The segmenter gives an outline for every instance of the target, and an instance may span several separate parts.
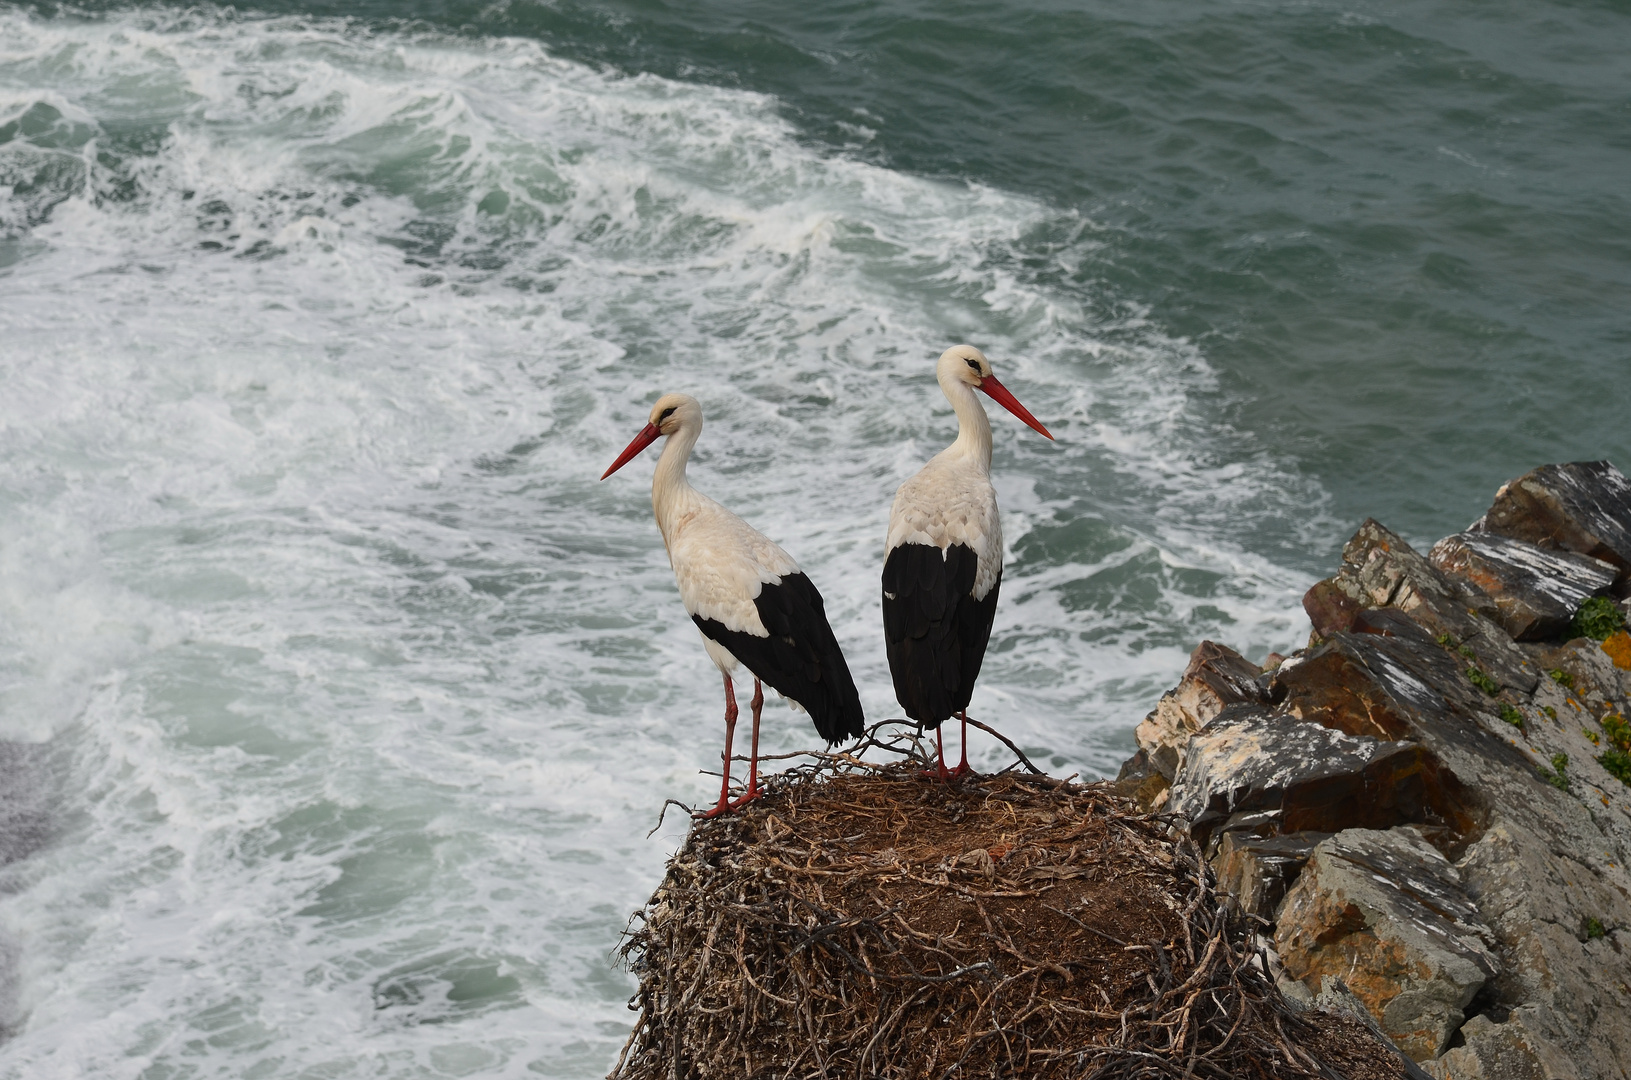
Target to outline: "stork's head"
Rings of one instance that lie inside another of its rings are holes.
[[[980,390],[1036,431],[1050,439],[1052,435],[994,376],[989,360],[980,350],[970,345],[963,344],[952,347],[942,354],[937,364],[937,379],[950,396],[953,385],[961,384]]]
[[[673,435],[683,426],[693,424],[700,428],[702,421],[701,404],[692,396],[676,393],[664,394],[653,406],[649,416],[649,426],[655,428],[661,436]]]
[[[992,376],[992,369],[987,357],[977,348],[964,344],[947,349],[941,356],[937,365],[937,375],[942,382],[949,379],[979,389],[983,380]]]
[[[662,396],[652,407],[647,425],[643,428],[602,476],[602,481],[631,460],[659,437],[674,435],[683,428],[700,431],[702,424],[702,414],[700,403],[689,395],[670,393]]]

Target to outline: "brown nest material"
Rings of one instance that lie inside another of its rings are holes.
[[[638,1020],[612,1076],[618,1080],[714,1078],[1165,1077],[1379,1079],[1406,1076],[1402,1061],[1352,1018],[1292,1010],[1270,981],[1249,929],[1231,924],[1199,850],[1169,818],[1147,814],[1109,788],[1005,773],[946,784],[923,778],[912,763],[879,766],[830,757],[826,766],[797,769],[773,779],[770,793],[738,814],[697,823],[622,948],[622,958],[639,977]]]

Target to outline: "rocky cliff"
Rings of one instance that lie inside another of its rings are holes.
[[[1303,602],[1314,628],[1307,648],[1259,665],[1214,642],[1199,645],[1183,678],[1138,728],[1139,751],[1122,770],[1121,785],[1147,807],[1181,812],[1239,910],[1260,919],[1287,997],[1356,1000],[1377,1028],[1435,1077],[1592,1080],[1631,1077],[1631,636],[1625,630],[1631,584],[1631,482],[1606,461],[1543,466],[1501,488],[1486,515],[1421,553],[1379,523],[1366,520],[1346,546],[1338,572],[1310,589]]]

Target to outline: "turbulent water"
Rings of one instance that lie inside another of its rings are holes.
[[[652,889],[683,824],[652,830],[664,799],[707,800],[721,734],[718,678],[679,605],[647,500],[652,455],[597,482],[663,390],[696,394],[708,416],[692,479],[791,550],[819,585],[873,720],[895,714],[877,610],[882,533],[893,488],[955,433],[931,365],[949,343],[978,343],[1057,443],[996,412],[996,475],[1009,551],[998,623],[974,707],[1058,773],[1105,774],[1129,751],[1131,728],[1206,636],[1260,657],[1307,632],[1296,601],[1366,513],[1426,541],[1476,516],[1496,484],[1543,460],[1631,456],[1631,106],[1631,13],[1621,4],[1424,7],[1247,4],[1081,11],[1044,5],[757,2],[688,15],[655,5],[306,4],[274,9],[0,7],[0,740],[0,1077],[599,1077],[627,1034],[630,978],[611,963],[624,921]],[[805,718],[770,705],[766,750],[785,754],[817,743]]]

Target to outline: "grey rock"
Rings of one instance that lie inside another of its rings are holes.
[[[1333,975],[1323,980],[1317,994],[1311,991],[1311,1006],[1332,1013],[1351,1017],[1374,1031],[1382,1032],[1376,1021],[1363,1002],[1354,994],[1341,977]]]
[[[1416,743],[1356,736],[1255,705],[1230,706],[1188,742],[1170,800],[1170,808],[1185,815],[1196,838],[1204,844],[1234,815],[1258,813],[1265,822],[1253,830],[1262,835],[1312,831],[1333,832],[1348,826],[1388,828],[1398,824],[1419,822],[1453,830],[1459,823],[1480,820],[1478,808],[1457,800],[1463,791],[1433,755]]]
[[[1283,664],[1272,681],[1275,700],[1301,719],[1359,734],[1391,739],[1407,738],[1436,724],[1465,724],[1488,706],[1484,696],[1466,677],[1467,664],[1439,645],[1410,620],[1391,610],[1364,613],[1360,620],[1391,614],[1399,626],[1388,633],[1335,633],[1295,664]]]
[[[1444,574],[1397,535],[1372,519],[1365,521],[1344,548],[1342,567],[1336,576],[1311,588],[1304,605],[1313,619],[1317,609],[1328,621],[1323,624],[1315,618],[1315,632],[1322,637],[1353,629],[1353,621],[1362,610],[1393,607],[1422,627],[1430,638],[1445,637],[1455,649],[1464,646],[1474,655],[1469,659],[1504,688],[1527,694],[1533,691],[1541,675],[1495,620],[1500,612],[1493,599],[1470,583]],[[1336,598],[1340,597],[1350,606],[1345,608]]]
[[[1331,834],[1320,832],[1301,832],[1277,836],[1262,836],[1225,826],[1218,840],[1217,852],[1212,861],[1220,888],[1228,895],[1236,911],[1265,920],[1271,920],[1282,899],[1308,860],[1315,846]]]
[[[1491,507],[1470,531],[1491,533],[1590,556],[1612,564],[1618,569],[1617,587],[1622,593],[1631,581],[1631,482],[1607,460],[1544,465],[1499,488]]]
[[[1303,982],[1282,974],[1276,978],[1276,986],[1280,991],[1283,997],[1299,1011],[1314,1007],[1315,995]]]
[[[1441,1053],[1463,1020],[1463,1012],[1486,982],[1502,969],[1492,947],[1496,936],[1463,892],[1458,870],[1411,829],[1347,830],[1320,843],[1284,903],[1275,932],[1275,945],[1287,973],[1307,983],[1318,995],[1327,979],[1340,976],[1390,1039],[1415,1061],[1429,1060]]]
[[[1495,602],[1498,623],[1517,641],[1545,640],[1563,636],[1584,599],[1611,591],[1617,572],[1615,566],[1590,557],[1566,551],[1544,549],[1525,541],[1490,533],[1466,532],[1441,539],[1429,552],[1429,561],[1443,572],[1478,587]]]
[[[1170,747],[1162,747],[1157,753],[1170,760],[1160,763],[1145,749],[1141,748],[1121,766],[1115,781],[1115,787],[1119,792],[1136,800],[1142,808],[1148,811],[1164,804],[1178,751]]]
[[[1446,809],[1464,808],[1470,816],[1453,824],[1450,836],[1432,838],[1454,858],[1462,842],[1475,839],[1491,813],[1498,811],[1541,835],[1551,835],[1581,851],[1610,852],[1617,862],[1631,855],[1631,818],[1624,813],[1626,787],[1608,777],[1594,759],[1601,750],[1581,734],[1591,708],[1607,709],[1611,684],[1624,687],[1619,702],[1631,697],[1631,686],[1596,642],[1574,642],[1560,651],[1535,650],[1535,666],[1554,661],[1573,668],[1586,696],[1576,701],[1548,678],[1532,698],[1510,693],[1495,699],[1473,689],[1457,665],[1460,655],[1430,642],[1423,631],[1408,631],[1404,622],[1393,617],[1399,635],[1336,634],[1324,644],[1282,665],[1273,684],[1281,709],[1300,718],[1347,731],[1411,741],[1424,747],[1449,774],[1437,779],[1446,790],[1436,804]],[[1597,786],[1594,792],[1581,783],[1561,792],[1544,779],[1557,752],[1569,755],[1568,774]],[[1523,730],[1502,720],[1497,709],[1514,701],[1522,705]],[[1364,612],[1367,618],[1387,615],[1386,611]]]
[[[1584,1077],[1623,1077],[1631,1058],[1631,947],[1631,905],[1623,865],[1590,866],[1580,848],[1557,835],[1537,834],[1512,820],[1497,820],[1458,863],[1466,890],[1492,927],[1506,964],[1493,985],[1499,1000],[1528,1008],[1526,1023],[1535,1034],[1562,1048]],[[1595,919],[1605,930],[1602,938],[1591,937],[1586,920]]]
[[[1479,942],[1499,963],[1475,997],[1477,1011],[1429,1063],[1435,1076],[1631,1079],[1631,788],[1597,761],[1616,736],[1606,717],[1631,714],[1631,634],[1591,640],[1515,642],[1508,630],[1527,636],[1552,632],[1569,603],[1554,578],[1577,589],[1608,572],[1583,555],[1623,568],[1631,526],[1631,485],[1605,462],[1546,467],[1506,486],[1483,521],[1424,557],[1375,521],[1366,522],[1347,545],[1339,572],[1310,590],[1304,601],[1316,633],[1310,647],[1282,660],[1268,682],[1269,697],[1186,706],[1172,734],[1184,733],[1170,806],[1193,816],[1195,836],[1208,846],[1222,884],[1254,912],[1269,911],[1278,882],[1293,882],[1276,912],[1278,944],[1303,918],[1293,900],[1337,875],[1337,860],[1313,853],[1298,875],[1298,831],[1354,832],[1412,823],[1417,852],[1436,848],[1460,873],[1461,892],[1490,933],[1476,933],[1475,916],[1376,860],[1346,859],[1346,874],[1448,922],[1452,938]],[[1402,963],[1404,930],[1377,935],[1361,904],[1332,903],[1320,948],[1330,961],[1315,983],[1334,1002],[1338,976],[1382,1018],[1415,1009],[1417,1028],[1395,1016],[1402,1041],[1426,1041],[1456,1024],[1455,972]],[[1287,996],[1313,1004],[1318,995],[1271,964]],[[1487,568],[1499,558],[1506,578],[1479,578],[1473,556]],[[1496,681],[1493,695],[1468,676],[1469,667]],[[1626,604],[1628,573],[1619,568],[1614,588]],[[1384,994],[1388,980],[1418,992]],[[1525,594],[1532,612],[1521,612],[1513,599]],[[1177,740],[1167,739],[1160,751],[1177,754]],[[1437,1029],[1421,1017],[1439,1009]],[[1426,941],[1445,941],[1411,925]]]
[[[1391,1043],[1364,1005],[1352,992],[1341,978],[1334,976],[1324,980],[1320,991],[1317,996],[1303,983],[1288,976],[1276,963],[1274,976],[1276,988],[1297,1013],[1316,1010],[1347,1017],[1362,1024],[1386,1043]],[[1407,1080],[1436,1080],[1408,1057],[1399,1052],[1398,1063]],[[1266,949],[1273,956],[1272,945]]]
[[[1331,977],[1325,981],[1319,994],[1312,999],[1311,1006],[1320,1010],[1350,1017],[1365,1025],[1380,1039],[1387,1040],[1386,1036],[1360,1000],[1352,992],[1340,977]],[[1399,1064],[1407,1080],[1433,1080],[1418,1064],[1395,1048]]]
[[[1182,678],[1176,687],[1162,696],[1155,709],[1136,727],[1135,738],[1155,768],[1170,781],[1175,775],[1179,754],[1190,738],[1229,705],[1267,702],[1268,690],[1260,668],[1226,646],[1210,641],[1203,641],[1193,652]]]
[[[1134,755],[1122,764],[1115,779],[1118,784],[1128,781],[1140,782],[1158,771],[1147,750],[1140,748]]]
[[[1436,1080],[1580,1080],[1580,1074],[1559,1047],[1531,1029],[1524,1010],[1518,1010],[1499,1023],[1484,1015],[1473,1016],[1460,1029],[1462,1045],[1452,1048],[1426,1066],[1426,1072]]]
[[[1631,705],[1627,700],[1631,693],[1631,672],[1619,667],[1609,650],[1607,642],[1600,643],[1587,638],[1577,638],[1559,646],[1534,650],[1538,665],[1547,670],[1561,670],[1568,675],[1568,685],[1559,687],[1565,696],[1587,707],[1591,716],[1596,717],[1608,711],[1615,711],[1622,705]],[[1543,696],[1537,693],[1536,701]]]

